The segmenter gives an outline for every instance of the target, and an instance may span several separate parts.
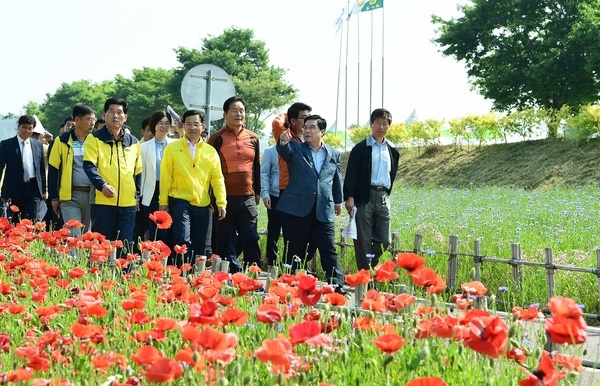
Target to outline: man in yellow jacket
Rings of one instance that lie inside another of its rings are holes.
[[[65,223],[71,220],[76,220],[82,223],[84,232],[91,229],[91,200],[90,195],[93,190],[92,184],[84,170],[83,165],[84,143],[87,137],[93,130],[96,119],[94,110],[89,106],[79,103],[74,106],[73,115],[75,122],[74,129],[64,133],[55,140],[49,155],[48,184],[48,190],[53,212],[59,215],[59,208]],[[73,236],[81,236],[82,228],[74,227],[70,229]]]
[[[127,118],[128,104],[124,99],[110,98],[104,103],[104,112],[105,126],[87,136],[84,145],[84,159],[83,166],[86,173],[95,188],[95,195],[91,209],[92,225],[92,230],[103,234],[110,240],[118,240],[133,242],[135,218],[141,186],[141,176],[142,168],[140,147],[137,139],[122,128]]]
[[[216,201],[219,221],[225,218],[227,205],[224,178],[221,168],[220,159],[215,149],[202,140],[201,135],[205,128],[205,115],[202,111],[190,110],[184,113],[182,117],[185,134],[181,139],[171,142],[166,146],[160,167],[160,184],[159,209],[170,212],[173,222],[174,244],[179,245],[187,245],[187,252],[182,260],[174,262],[179,267],[182,263],[191,262],[191,256],[203,254],[205,249],[205,244],[211,212],[209,189],[212,188]]]

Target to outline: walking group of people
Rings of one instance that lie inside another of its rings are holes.
[[[111,240],[120,240],[133,244],[136,213],[142,209],[146,219],[157,210],[170,213],[173,221],[171,230],[158,229],[154,221],[149,221],[148,238],[162,240],[173,245],[187,245],[187,253],[170,262],[177,265],[192,261],[193,256],[214,252],[230,262],[231,273],[237,272],[252,264],[262,265],[257,229],[258,205],[262,196],[268,215],[267,261],[270,266],[277,263],[279,235],[283,229],[285,262],[295,268],[314,257],[318,249],[326,279],[343,293],[343,276],[335,246],[334,218],[341,213],[343,203],[349,212],[355,207],[358,236],[354,242],[358,269],[373,267],[391,241],[389,196],[398,168],[399,152],[385,137],[392,120],[391,113],[384,109],[375,109],[371,115],[371,135],[352,149],[344,180],[340,167],[340,153],[322,141],[328,124],[322,116],[311,114],[311,106],[298,102],[274,119],[272,127],[276,143],[265,151],[261,167],[258,135],[245,127],[246,101],[234,95],[223,104],[224,127],[206,138],[205,113],[197,110],[187,110],[180,119],[181,139],[168,137],[175,118],[165,111],[155,111],[144,125],[144,140],[141,144],[126,128],[128,105],[124,99],[112,98],[105,101],[103,115],[104,125],[96,129],[96,112],[89,106],[78,104],[73,108],[73,127],[65,131],[50,144],[47,172],[41,142],[31,138],[36,125],[35,117],[26,114],[18,119],[18,135],[0,142],[0,172],[4,172],[1,196],[7,215],[12,216],[10,204],[18,205],[20,217],[41,220],[46,208],[45,199],[49,198],[54,213],[62,215],[62,221],[76,220],[83,224],[83,229],[101,233]],[[81,234],[80,228],[71,228],[74,237]],[[243,264],[237,259],[243,252]]]

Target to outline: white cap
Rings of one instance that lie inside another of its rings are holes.
[[[46,131],[44,129],[41,125],[36,125],[36,126],[33,131],[33,133],[38,134],[45,134]]]

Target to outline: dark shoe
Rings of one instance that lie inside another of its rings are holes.
[[[333,291],[344,296],[345,296],[349,293],[340,285],[337,285]]]

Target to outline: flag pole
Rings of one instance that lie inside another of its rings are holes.
[[[369,112],[373,111],[372,110],[373,88],[373,12],[370,13],[371,18],[370,39],[371,44],[370,57],[370,79],[369,81],[370,87]]]
[[[356,124],[360,126],[360,100],[361,96],[360,91],[360,59],[361,61],[360,49],[360,9],[357,15],[357,59],[358,57],[357,64],[357,119]]]
[[[340,39],[339,51],[338,68],[337,82],[336,103],[336,124],[334,132],[336,135],[338,130],[339,122],[339,103],[340,95],[341,73],[342,50],[343,42],[343,18],[340,28],[341,28]],[[345,14],[345,10],[342,8],[342,19]]]
[[[352,13],[348,13],[347,27],[346,34],[346,42],[345,65],[345,95],[344,110],[345,108],[344,117],[344,151],[347,151],[348,124],[348,64],[348,57],[349,35],[349,18]],[[348,0],[347,5],[348,3],[348,11],[351,12],[349,4],[350,4],[349,0]]]
[[[382,108],[384,108],[384,94],[385,96],[384,89],[384,73],[385,75],[384,68],[384,64],[385,42],[385,38],[384,40],[385,34],[384,22],[385,20],[384,15],[385,9],[384,11],[384,7],[382,7],[382,24],[381,22],[382,28],[382,56],[381,69],[382,73],[381,77],[382,81],[381,90],[382,90],[381,101],[382,105],[381,103]]]

